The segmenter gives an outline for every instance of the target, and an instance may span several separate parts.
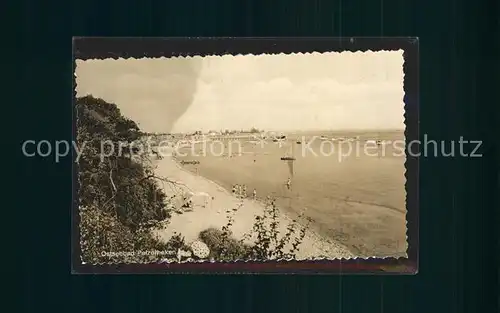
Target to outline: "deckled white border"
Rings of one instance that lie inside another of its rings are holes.
[[[407,205],[408,199],[408,193],[406,189],[407,177],[406,175],[408,170],[406,164],[406,159],[404,172],[405,180],[405,224],[406,232],[405,241],[407,248],[405,252],[405,256],[395,257],[390,255],[381,257],[369,256],[371,257],[354,256],[350,258],[332,258],[311,257],[299,260],[290,258],[270,259],[258,260],[260,259],[237,259],[233,261],[201,260],[193,260],[177,262],[170,262],[166,261],[137,263],[116,263],[111,262],[95,263],[87,263],[82,260],[80,255],[81,265],[114,265],[118,266],[122,265],[143,264],[203,264],[210,263],[227,264],[250,263],[268,263],[285,262],[304,263],[313,261],[317,262],[328,261],[340,261],[340,262],[359,259],[364,260],[406,259],[408,259],[408,251],[410,247],[408,233],[408,209]],[[240,53],[236,54],[225,53],[227,54],[187,55],[182,55],[167,57],[144,57],[140,58],[134,57],[101,58],[85,59],[74,59],[77,67],[79,62],[92,61],[99,61],[112,60],[117,61],[151,59],[165,60],[172,59],[200,60],[207,57],[218,57],[222,58],[226,57],[265,56],[292,56],[296,55],[307,56],[316,56],[328,54],[352,54],[356,55],[360,54],[369,53],[398,52],[403,53],[403,88],[404,90],[405,77],[404,66],[406,62],[403,49],[391,50],[373,50],[370,49],[362,51],[363,50],[353,51],[348,50],[337,52],[338,51],[326,52],[310,52],[272,53],[252,54],[253,53],[244,54]],[[77,80],[76,67],[73,72],[74,84],[74,97],[76,97]],[[406,108],[405,107],[404,120],[406,130]],[[78,238],[80,238],[80,225],[78,225]]]

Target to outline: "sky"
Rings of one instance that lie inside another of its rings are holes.
[[[136,121],[144,132],[189,132],[199,130],[249,129],[253,127],[268,130],[313,130],[404,129],[403,50],[395,51],[265,55],[192,57],[182,58],[78,60],[75,71],[77,96],[91,95],[116,104],[124,115]]]

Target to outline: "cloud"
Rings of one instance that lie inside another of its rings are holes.
[[[201,67],[201,60],[185,59],[180,58],[172,59],[121,59],[115,60],[111,59],[101,60],[77,60],[77,66],[75,71],[77,96],[83,96],[89,94],[117,104],[123,114],[135,120],[144,130],[163,131],[169,131],[175,122],[189,107],[196,92],[198,77]]]
[[[142,128],[149,131],[184,131],[233,128],[237,129],[255,127],[268,129],[367,128],[403,128],[403,92],[402,51],[370,53],[336,53],[297,55],[219,56],[194,58],[123,60],[98,60],[78,62],[77,71],[77,90],[79,94],[89,93],[117,104],[124,114],[139,122]]]

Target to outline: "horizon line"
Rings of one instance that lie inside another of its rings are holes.
[[[271,129],[267,130],[263,129],[259,129],[260,131],[267,132],[284,132],[282,133],[289,132],[322,132],[320,131],[329,132],[366,132],[370,131],[375,132],[401,131],[405,131],[405,128],[358,128],[354,129],[311,129],[307,130],[301,129],[295,129],[281,130]],[[181,134],[192,133],[196,132],[200,130],[192,130],[188,131],[166,132],[162,132],[142,131],[145,133],[170,134]],[[230,131],[241,132],[241,130],[236,130],[226,129]],[[243,132],[250,132],[250,129],[243,129]],[[208,131],[202,130],[200,131],[203,133],[207,133]],[[214,131],[216,130],[211,130]]]

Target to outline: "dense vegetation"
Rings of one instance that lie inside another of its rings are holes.
[[[84,263],[120,263],[157,262],[164,258],[164,255],[146,255],[135,252],[142,251],[174,251],[189,250],[183,255],[190,259],[200,259],[232,260],[246,258],[255,259],[293,257],[304,236],[304,229],[297,233],[297,224],[290,225],[288,232],[279,238],[277,220],[277,209],[273,202],[266,209],[266,214],[256,217],[253,233],[247,235],[255,239],[255,245],[249,245],[231,238],[232,217],[228,214],[228,223],[221,230],[210,229],[200,233],[200,242],[186,244],[181,234],[176,234],[168,243],[163,243],[153,235],[152,230],[170,217],[169,201],[158,182],[166,179],[155,176],[147,156],[132,153],[131,144],[141,140],[144,135],[135,122],[122,116],[117,105],[89,96],[76,99],[77,127],[77,142],[80,154],[78,164],[80,235],[81,258]],[[205,255],[204,246],[210,254]],[[291,248],[286,246],[291,242]]]
[[[83,261],[90,263],[116,261],[111,257],[103,255],[103,252],[148,250],[164,248],[159,241],[152,237],[149,230],[159,222],[167,218],[170,214],[165,209],[166,196],[155,181],[146,159],[130,157],[125,144],[140,140],[141,134],[136,123],[122,116],[116,105],[91,96],[87,96],[76,100],[77,128],[77,143],[82,153],[78,161],[79,180],[79,206],[86,209],[80,211],[81,225],[81,248]],[[121,142],[125,149],[119,154],[117,145]],[[100,152],[103,147],[107,148],[106,157]],[[138,261],[144,261],[142,255]],[[116,153],[110,153],[113,148]]]

